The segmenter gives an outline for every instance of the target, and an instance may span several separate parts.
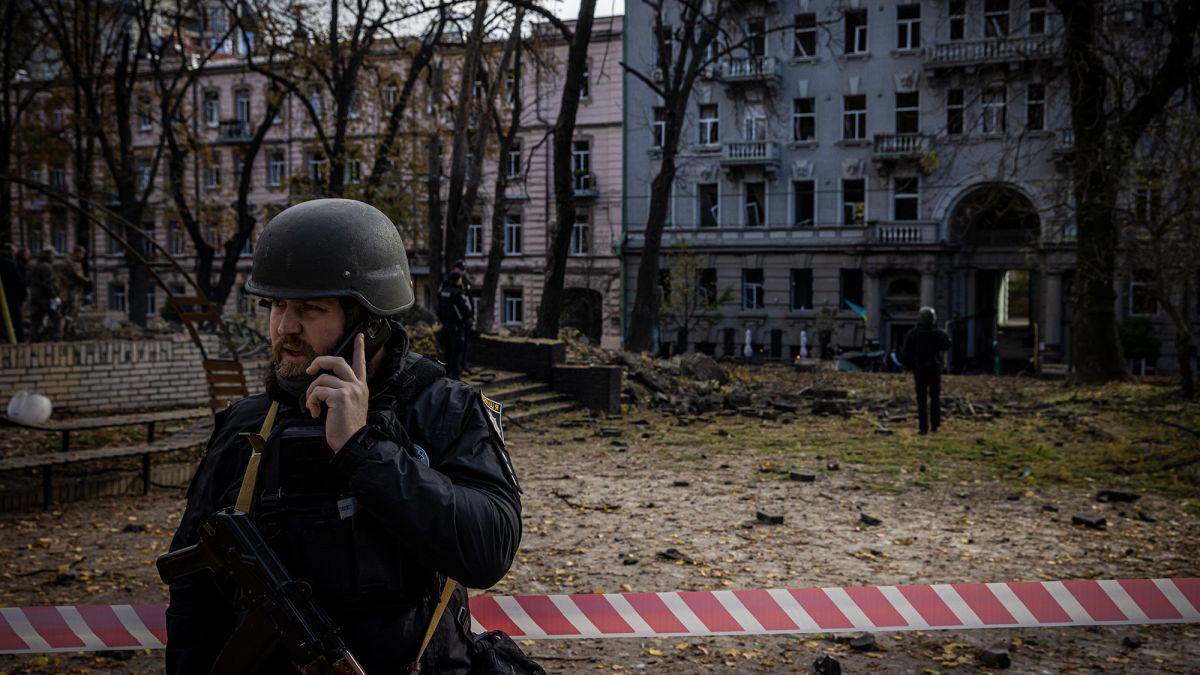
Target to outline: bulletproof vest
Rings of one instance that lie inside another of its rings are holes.
[[[457,307],[456,289],[449,287],[444,287],[439,291],[437,312],[438,318],[443,324],[454,325],[461,323],[462,318]]]
[[[420,563],[420,556],[386,528],[386,524],[369,514],[353,495],[347,480],[333,462],[334,456],[325,439],[324,416],[316,420],[303,413],[279,420],[263,451],[253,515],[262,532],[293,578],[305,581],[312,587],[315,597],[330,607],[380,607],[415,604],[437,588],[436,572]],[[372,398],[372,420],[383,404],[382,417],[402,415],[409,401],[444,372],[439,365],[423,357],[400,374],[400,381],[377,400]],[[424,454],[400,431],[401,438],[393,438],[405,452],[416,457]],[[392,428],[402,429],[396,416]]]

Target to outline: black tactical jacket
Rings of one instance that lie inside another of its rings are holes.
[[[314,420],[294,404],[282,404],[262,459],[252,515],[292,576],[310,582],[315,600],[341,628],[344,641],[368,674],[407,672],[428,623],[446,574],[467,587],[487,588],[503,578],[513,561],[521,535],[519,490],[499,432],[477,392],[467,385],[441,377],[414,393],[414,376],[423,357],[406,353],[407,339],[397,330],[390,359],[372,378],[369,424],[334,455],[323,440],[323,420]],[[239,621],[235,588],[227,579],[203,571],[171,585],[167,621],[169,642],[166,653],[167,673],[207,673]],[[198,527],[217,510],[235,503],[251,449],[239,432],[258,432],[271,401],[267,394],[248,397],[216,416],[216,427],[188,492],[188,503],[170,550],[196,543]],[[469,669],[470,624],[465,591],[460,589],[452,600],[421,663],[426,673],[461,673]],[[295,672],[280,649],[260,672]]]
[[[930,369],[941,369],[941,353],[950,349],[951,345],[951,340],[948,333],[931,325],[920,324],[905,335],[902,348],[902,358],[905,368],[911,371]]]

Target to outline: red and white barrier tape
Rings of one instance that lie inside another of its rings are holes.
[[[527,596],[472,596],[471,609],[477,631],[500,629],[517,638],[534,639],[788,634],[824,632],[948,630],[1200,622],[1200,578],[1089,581],[1085,580],[903,586]],[[71,606],[0,609],[0,653],[29,653],[162,648],[166,641],[164,605]]]

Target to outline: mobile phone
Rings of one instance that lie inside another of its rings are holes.
[[[341,357],[353,367],[354,343],[358,334],[364,334],[364,339],[365,360],[368,364],[374,356],[387,342],[390,338],[391,332],[390,327],[386,319],[375,315],[371,315],[354,325],[340,344],[333,350],[332,355]],[[321,373],[332,373],[324,369]]]

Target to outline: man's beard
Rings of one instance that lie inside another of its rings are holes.
[[[272,368],[278,378],[289,379],[307,378],[307,368],[317,356],[316,352],[309,344],[298,338],[292,337],[287,337],[272,345]],[[301,363],[288,363],[283,356],[283,352],[285,348],[302,353],[306,360]]]

